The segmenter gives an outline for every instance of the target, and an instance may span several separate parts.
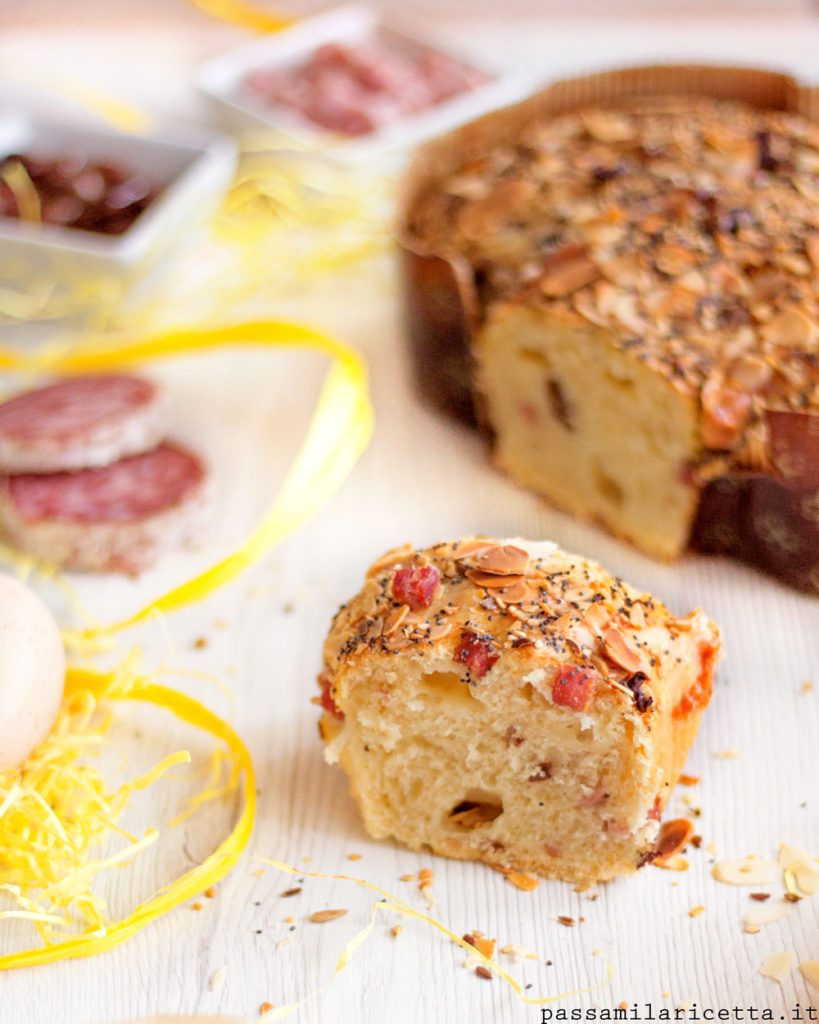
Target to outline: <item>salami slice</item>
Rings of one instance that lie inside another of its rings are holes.
[[[147,452],[125,458],[105,467],[46,475],[21,474],[5,477],[0,486],[0,529],[13,547],[66,568],[84,571],[116,571],[135,574],[151,566],[164,552],[188,546],[200,539],[205,524],[208,504],[207,473],[202,463],[193,453],[167,442]]]
[[[69,378],[16,396],[0,405],[0,472],[8,474],[61,472],[104,466],[124,457],[146,451],[156,446],[165,436],[167,428],[167,408],[162,394],[156,385],[139,377],[111,374]]]

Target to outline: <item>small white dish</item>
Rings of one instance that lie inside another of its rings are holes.
[[[0,160],[13,152],[50,158],[74,151],[82,151],[90,161],[117,165],[147,178],[159,192],[125,232],[117,236],[48,224],[33,223],[0,216],[0,284],[5,276],[3,267],[15,269],[15,279],[20,279],[20,268],[47,269],[59,279],[62,269],[73,277],[82,272],[120,273],[145,269],[185,230],[197,224],[215,208],[234,178],[238,154],[235,142],[226,136],[180,131],[163,131],[149,136],[125,135],[112,130],[61,123],[0,107]]]
[[[457,52],[450,47],[407,28],[394,16],[385,18],[365,6],[352,5],[336,8],[299,22],[292,27],[257,40],[205,63],[197,77],[197,86],[210,101],[220,129],[236,132],[251,129],[274,130],[286,142],[321,151],[341,160],[358,160],[396,154],[494,109],[521,98],[531,91],[533,81]],[[282,68],[301,64],[319,47],[328,43],[355,44],[377,39],[393,48],[409,52],[430,51],[446,54],[489,76],[488,81],[420,112],[403,117],[365,136],[346,137],[327,131],[290,110],[254,97],[244,84],[247,76],[256,70]]]

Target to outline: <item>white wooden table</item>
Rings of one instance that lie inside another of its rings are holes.
[[[358,346],[369,360],[378,427],[370,447],[330,506],[247,575],[206,603],[138,633],[149,659],[220,677],[230,686],[231,698],[206,678],[186,676],[176,681],[232,720],[255,756],[259,790],[259,820],[249,851],[308,870],[357,875],[427,909],[416,884],[399,880],[428,866],[435,871],[436,917],[459,935],[475,929],[538,953],[538,960],[500,960],[533,996],[601,986],[543,1009],[636,1006],[636,1020],[693,1000],[699,1008],[769,1008],[777,1021],[819,1002],[796,970],[782,986],[756,973],[764,955],[788,948],[801,960],[819,959],[819,897],[798,903],[787,918],[752,936],[741,931],[749,891],[720,885],[710,876],[713,842],[719,857],[774,856],[781,841],[819,853],[819,604],[734,563],[691,556],[673,567],[656,564],[594,529],[574,522],[507,482],[487,466],[478,440],[423,408],[412,393],[393,288],[384,267],[366,280],[328,281],[306,297],[274,294],[265,303],[273,314],[306,317]],[[685,770],[703,781],[671,798],[670,812],[692,813],[682,799],[688,792],[704,842],[684,873],[653,869],[580,895],[567,884],[542,882],[534,893],[520,892],[487,867],[420,855],[367,839],[341,773],[324,765],[311,703],[323,637],[337,605],[356,590],[370,558],[407,539],[421,545],[475,532],[554,539],[659,595],[678,613],[700,604],[724,627],[725,657],[715,695]],[[96,1024],[153,1013],[227,1013],[251,1019],[265,1000],[279,1005],[304,998],[329,983],[342,946],[368,921],[375,896],[349,882],[305,879],[298,896],[279,895],[299,882],[247,856],[198,911],[183,906],[105,956],[10,973],[0,978],[0,1021]],[[324,367],[318,357],[237,353],[175,362],[156,370],[174,394],[178,431],[209,453],[220,488],[218,528],[208,552],[173,559],[135,584],[117,580],[81,580],[80,596],[106,617],[135,605],[225,549],[248,529],[274,492],[303,433]],[[298,1021],[519,1022],[549,1019],[538,1007],[522,1005],[508,986],[461,968],[465,954],[426,924],[384,913],[346,970],[291,1018]],[[819,49],[816,21],[756,17],[739,22],[503,23],[442,21],[442,31],[463,34],[476,49],[501,42],[511,61],[540,61],[545,76],[644,59],[699,57],[789,67],[809,77]],[[163,111],[194,117],[200,109],[187,83],[191,62],[236,39],[236,33],[204,22],[200,34],[135,24],[127,31],[77,24],[68,34],[37,25],[0,37],[0,62],[12,75],[45,80],[68,69]],[[219,806],[171,831],[128,872],[115,873],[108,888],[114,910],[124,910],[208,853],[237,808]],[[183,744],[201,757],[208,745],[160,716],[139,713],[122,721],[130,769]],[[183,783],[170,780],[134,809],[133,828],[166,821],[178,811]],[[312,910],[345,907],[347,915],[321,926],[306,920]],[[28,935],[0,931],[0,951],[7,952]],[[585,920],[571,929],[558,923],[559,914]],[[154,54],[148,77],[144,53]]]

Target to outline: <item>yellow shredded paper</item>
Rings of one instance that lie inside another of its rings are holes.
[[[15,909],[0,911],[0,918],[26,918],[34,924],[44,945],[0,957],[0,970],[95,954],[112,948],[161,915],[219,881],[230,870],[248,842],[255,818],[255,781],[250,753],[230,726],[192,698],[151,681],[131,659],[117,669],[105,673],[69,668],[63,704],[51,735],[18,770],[0,772],[0,890]],[[150,771],[109,792],[100,771],[88,761],[102,744],[110,721],[110,704],[124,701],[143,701],[165,709],[178,718],[214,736],[224,752],[216,761],[227,760],[227,776],[217,786],[212,779],[205,790],[192,800],[191,809],[241,785],[245,804],[233,830],[202,863],[147,900],[121,921],[108,922],[105,900],[92,888],[97,877],[107,869],[130,861],[158,837],[158,830],[150,829],[137,841],[116,827],[116,822],[132,793],[154,783],[173,766],[191,759],[184,750],[164,758]],[[127,845],[105,859],[92,859],[103,841],[113,830],[126,838]]]

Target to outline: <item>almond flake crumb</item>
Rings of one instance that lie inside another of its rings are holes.
[[[401,876],[399,880],[403,882],[409,882],[414,881],[416,876],[413,874],[406,874]]]
[[[480,977],[487,980],[491,980],[492,976],[491,972],[485,965],[481,964],[475,967],[475,973]]]
[[[602,948],[598,948],[592,951],[592,955],[597,956],[601,954],[602,952]]]
[[[199,911],[199,910],[203,909],[203,904],[198,900],[191,904],[191,909],[195,911]]]
[[[813,691],[814,687],[813,683],[809,681],[802,682],[801,690],[801,694],[805,695]]]
[[[512,872],[505,876],[509,882],[522,891],[532,891],[537,888],[539,884],[539,880],[533,876],[526,874]]]
[[[480,955],[476,952],[475,952],[468,955],[462,965],[464,969],[472,969],[483,964],[483,961]]]
[[[314,858],[311,856],[304,856],[301,860],[305,863],[312,863]]]
[[[770,884],[779,878],[781,871],[780,866],[775,862],[759,858],[747,857],[740,860],[728,860],[717,863],[712,869],[712,875],[717,881],[736,886]]]
[[[560,915],[557,919],[559,923],[565,926],[570,927],[575,925],[576,923],[575,919],[569,916],[565,915]]]
[[[396,925],[392,927],[391,932],[392,936],[396,938],[401,934],[403,929],[401,925]]]
[[[349,913],[346,909],[336,909],[334,910],[323,910],[314,912],[309,915],[309,921],[316,923],[325,923],[336,919]]]
[[[420,871],[418,875],[418,879],[422,882],[434,879],[434,871],[428,868],[425,868]]]
[[[215,891],[214,887],[210,887],[206,889],[204,894],[206,898],[211,899],[215,896]]]
[[[624,1000],[618,1004],[618,1007],[622,1010],[626,1010],[629,1008],[629,1004]]]
[[[662,863],[658,863],[655,859],[654,865],[666,870],[677,871],[686,871],[689,867],[689,863],[687,859],[681,855],[677,854],[667,859],[663,859]]]
[[[274,1004],[266,1001],[260,1004],[259,1011],[260,1015],[264,1015],[270,1012],[274,1009]]]
[[[756,935],[763,926],[779,920],[788,914],[791,908],[790,903],[786,899],[756,903],[746,915],[744,921],[744,932]]]
[[[701,915],[706,909],[704,905],[698,905],[690,909],[688,913],[690,917],[695,918]]]
[[[500,948],[499,952],[510,957],[516,963],[520,963],[527,959],[532,960],[537,960],[539,955],[522,946],[513,944],[507,944]]]
[[[741,758],[742,754],[740,751],[733,749],[727,749],[720,752],[716,752],[713,756],[719,759],[724,759],[728,760]]]
[[[815,988],[819,991],[819,959],[812,961],[804,961],[799,964],[799,969],[806,980]]]
[[[796,956],[793,952],[787,951],[769,954],[763,961],[758,970],[761,975],[771,978],[781,983],[790,973],[796,964],[797,960]]]
[[[209,987],[212,992],[219,992],[224,986],[227,968],[226,966],[221,966],[216,969],[210,979]]]
[[[680,1010],[684,1012],[689,1012],[693,1008],[694,1002],[692,999],[686,999],[678,1002],[676,1009]]]
[[[266,869],[265,868],[261,868],[256,871],[252,872],[253,877],[260,877],[265,873]]]
[[[678,779],[679,784],[686,786],[692,786],[697,784],[700,782],[700,778],[696,776],[684,774],[681,774]]]
[[[293,915],[288,915],[284,920],[285,923],[289,924],[293,923],[295,919]]]
[[[669,998],[671,997],[671,993],[667,991],[665,991],[661,993],[662,998]]]
[[[278,950],[290,945],[294,942],[294,936],[289,936],[277,942],[275,948]]]
[[[347,855],[347,859],[351,861],[356,861],[362,859],[362,855],[357,853],[352,853]]]

